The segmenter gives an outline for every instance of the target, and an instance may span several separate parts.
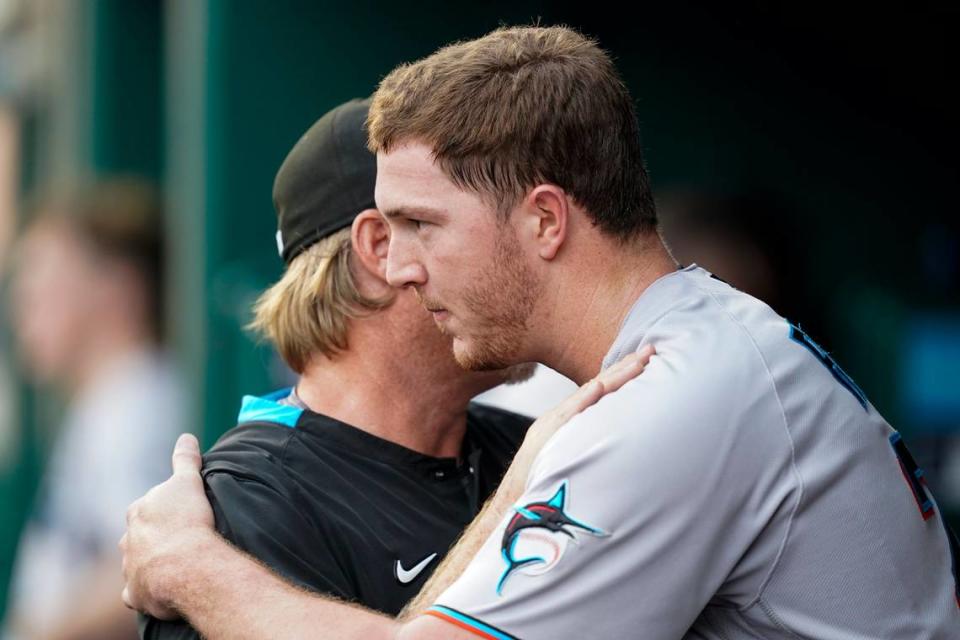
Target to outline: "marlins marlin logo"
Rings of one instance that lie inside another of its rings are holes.
[[[507,525],[502,538],[501,551],[506,567],[497,584],[497,595],[501,594],[506,580],[516,570],[528,568],[523,572],[538,575],[546,572],[559,562],[568,542],[577,542],[574,530],[580,530],[595,536],[607,536],[605,532],[573,519],[565,511],[568,481],[564,481],[554,495],[546,502],[533,502],[521,507],[515,507],[515,513]],[[523,547],[527,548],[528,554],[518,557]]]

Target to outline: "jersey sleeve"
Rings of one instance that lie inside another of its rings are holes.
[[[731,572],[773,512],[788,498],[782,491],[782,474],[790,474],[790,456],[781,416],[761,389],[742,402],[732,395],[742,382],[736,373],[724,378],[702,367],[704,374],[685,372],[681,386],[676,370],[687,368],[671,360],[669,344],[658,345],[658,353],[643,375],[573,419],[543,449],[532,469],[526,490],[462,575],[427,613],[487,638],[520,638],[531,640],[563,637],[681,639],[707,604],[731,581]]]
[[[205,474],[207,494],[214,512],[216,530],[239,549],[258,559],[287,581],[314,592],[329,594],[344,599],[355,599],[356,590],[348,576],[340,567],[330,541],[298,506],[296,497],[283,490],[276,479],[266,477],[255,479],[224,471]],[[184,621],[161,621],[148,616],[141,616],[139,625],[140,637],[146,640],[200,640],[197,632]]]
[[[355,589],[349,577],[338,562],[333,541],[305,512],[295,494],[289,493],[275,483],[269,483],[231,473],[217,472],[206,475],[206,482],[219,507],[218,528],[235,546],[257,558],[287,580],[306,589],[347,599],[355,598]]]

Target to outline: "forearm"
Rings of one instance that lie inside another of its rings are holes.
[[[266,567],[236,549],[214,533],[198,532],[190,544],[190,554],[177,555],[184,560],[170,562],[161,579],[165,583],[164,591],[173,608],[180,612],[202,636],[211,640],[275,640],[332,637],[393,640],[399,627],[394,620],[374,612],[330,598],[303,591],[285,582]]]

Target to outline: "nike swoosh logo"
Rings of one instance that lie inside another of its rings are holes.
[[[403,584],[407,584],[415,580],[420,573],[437,557],[437,553],[433,553],[425,558],[409,570],[405,569],[402,565],[400,559],[395,562],[395,575],[398,581]]]

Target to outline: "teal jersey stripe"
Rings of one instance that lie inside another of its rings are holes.
[[[279,404],[274,400],[279,400],[289,394],[289,388],[275,392],[264,397],[259,397],[247,395],[243,397],[240,411],[237,419],[238,423],[261,422],[270,422],[282,424],[288,427],[295,427],[304,410],[297,407]]]
[[[433,605],[428,610],[439,614],[442,616],[450,618],[475,629],[491,638],[498,640],[518,640],[517,638],[468,615],[451,608],[441,605]]]

